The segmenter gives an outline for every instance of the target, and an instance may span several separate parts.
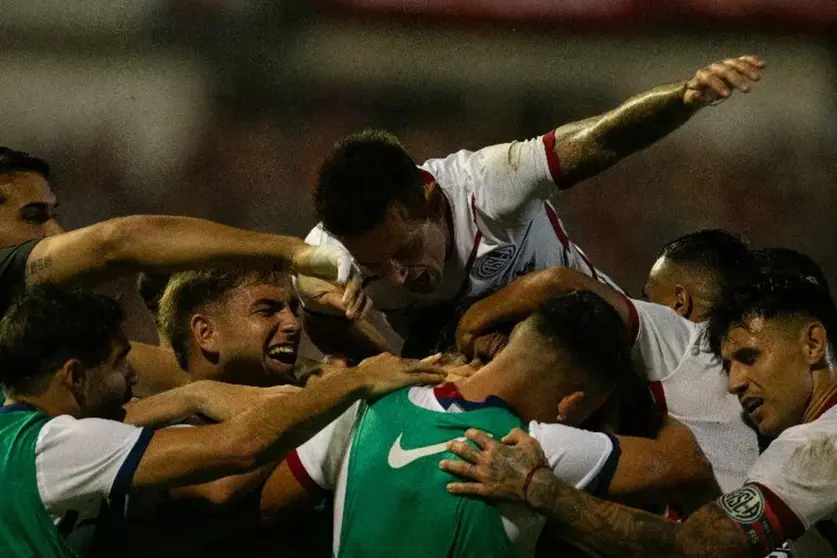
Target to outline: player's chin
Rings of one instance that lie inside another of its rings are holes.
[[[295,373],[295,364],[274,359],[265,356],[264,368],[270,380],[269,385],[293,385],[297,384]]]
[[[405,287],[410,291],[422,294],[427,294],[431,293],[435,290],[441,279],[441,273],[432,270],[428,269],[423,271],[418,275],[405,283]]]

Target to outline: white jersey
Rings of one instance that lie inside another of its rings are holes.
[[[769,556],[795,558],[837,558],[837,449],[837,397],[833,396],[827,411],[814,421],[786,429],[761,455],[747,476],[747,485],[724,496],[718,501],[726,514],[743,528],[747,534],[771,549],[784,543],[783,548]]]
[[[615,471],[620,451],[616,439],[606,435],[557,424],[545,424],[532,421],[529,425],[529,432],[540,444],[551,468],[557,476],[577,488],[605,492]],[[302,486],[311,489],[320,489],[334,493],[334,519],[333,546],[334,556],[338,556],[349,465],[355,426],[361,403],[356,403],[352,408],[286,458],[289,468]],[[497,503],[506,533],[522,558],[534,556],[536,543],[545,522],[544,518],[522,504]],[[441,413],[463,411],[457,400],[462,397],[449,385],[437,387],[411,387],[408,396],[411,403],[421,408]],[[435,455],[436,460],[445,451],[443,447],[426,456]],[[480,404],[468,402],[472,407]]]
[[[94,418],[76,419],[68,415],[62,415],[51,420],[43,426],[38,437],[35,454],[35,467],[38,489],[43,505],[66,542],[81,554],[85,553],[92,541],[102,512],[107,509],[124,517],[128,493],[134,473],[154,431],[114,421]]]
[[[363,269],[365,290],[372,300],[376,310],[385,314],[390,326],[402,338],[407,335],[411,309],[429,306],[439,303],[485,296],[505,286],[516,278],[531,271],[560,265],[575,268],[619,290],[611,280],[595,268],[581,250],[570,241],[562,223],[548,199],[555,190],[555,181],[560,174],[560,165],[554,150],[555,138],[553,132],[532,140],[495,145],[473,152],[462,150],[445,158],[428,160],[421,166],[426,182],[436,182],[448,201],[453,232],[453,249],[444,268],[441,281],[433,293],[420,294],[395,286]],[[308,244],[343,246],[319,224],[304,239]],[[303,298],[307,310],[328,311]],[[386,330],[381,315],[369,319],[376,325]]]
[[[759,456],[757,432],[746,423],[737,397],[727,392],[727,379],[720,362],[709,349],[705,334],[705,324],[697,324],[683,318],[668,307],[643,301],[631,300],[634,339],[633,358],[638,370],[645,374],[656,402],[660,408],[689,427],[713,468],[717,480],[723,492],[735,489],[742,485],[750,468]]]

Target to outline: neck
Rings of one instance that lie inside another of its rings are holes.
[[[803,422],[807,423],[815,420],[832,406],[834,406],[837,399],[837,370],[827,367],[813,373],[813,385],[811,397],[803,418]]]
[[[68,405],[65,398],[53,392],[53,389],[38,395],[14,395],[6,394],[4,405],[27,404],[51,416],[70,415],[80,418],[72,405]]]
[[[496,396],[505,401],[518,416],[527,421],[535,419],[537,414],[532,405],[533,401],[531,384],[526,374],[522,373],[514,359],[503,359],[499,357],[472,375],[454,383],[464,397],[471,401],[483,401],[490,396]]]

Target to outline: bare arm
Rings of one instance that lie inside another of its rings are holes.
[[[305,244],[298,238],[252,232],[223,225],[205,220],[185,217],[144,215],[119,218],[43,239],[33,249],[28,258],[26,281],[29,285],[44,282],[66,283],[79,282],[95,283],[142,270],[166,272],[199,266],[233,262],[261,266],[275,266],[334,279],[338,279],[338,262],[323,256],[323,251]],[[344,282],[350,268],[350,262],[339,262]]]
[[[597,117],[559,127],[555,133],[555,149],[561,168],[559,187],[566,188],[606,169],[627,156],[650,145],[674,131],[687,121],[701,108],[719,99],[727,98],[735,88],[746,93],[750,88],[750,81],[758,81],[764,62],[757,56],[745,56],[717,62],[699,70],[691,80],[659,86],[629,99],[617,108]]]
[[[380,355],[344,372],[328,375],[311,387],[289,396],[270,397],[264,402],[222,424],[195,428],[169,429],[156,432],[150,442],[133,477],[133,489],[146,487],[167,488],[204,483],[222,477],[246,472],[278,459],[320,430],[360,398],[374,398],[404,386],[420,383],[439,383],[445,376],[429,365],[413,362],[403,362],[390,355]]]
[[[465,436],[477,444],[477,448],[461,442],[453,442],[449,449],[465,461],[444,460],[441,465],[443,469],[476,482],[456,482],[448,485],[449,493],[478,496],[486,498],[522,501],[549,519],[555,536],[579,543],[606,556],[678,558],[755,558],[766,553],[750,547],[747,536],[714,502],[704,506],[683,523],[679,524],[649,513],[598,499],[563,482],[549,468],[538,442],[517,428],[500,443],[482,432],[471,429]]]
[[[557,294],[577,290],[588,290],[598,295],[611,305],[619,313],[628,328],[630,325],[630,306],[623,295],[579,271],[564,267],[553,267],[548,269],[530,273],[517,279],[504,288],[472,305],[462,317],[457,328],[456,338],[458,350],[471,357],[474,339],[506,324],[519,322],[535,312],[544,301]]]

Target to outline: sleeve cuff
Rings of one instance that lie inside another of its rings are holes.
[[[292,474],[299,484],[311,495],[317,498],[323,498],[328,492],[318,485],[309,474],[302,463],[297,451],[295,450],[286,455],[285,460]]]
[[[801,536],[805,531],[805,527],[803,523],[797,515],[788,505],[785,501],[770,488],[760,483],[752,483],[760,489],[767,503],[765,507],[765,515],[767,519],[779,535],[778,540],[782,541],[790,539],[794,540]]]
[[[607,435],[611,441],[613,446],[612,450],[598,474],[596,476],[588,486],[587,491],[592,495],[599,498],[604,498],[606,497],[617,467],[621,454],[621,447],[618,440],[615,436]]]
[[[119,469],[114,479],[109,495],[109,500],[115,507],[121,504],[124,510],[124,503],[132,483],[133,476],[153,436],[154,431],[149,428],[143,428],[137,440]]]
[[[545,149],[545,153],[548,169],[553,182],[562,189],[564,188],[560,185],[561,174],[561,170],[559,158],[555,150],[556,142],[555,132],[554,130],[542,136],[542,141]]]

